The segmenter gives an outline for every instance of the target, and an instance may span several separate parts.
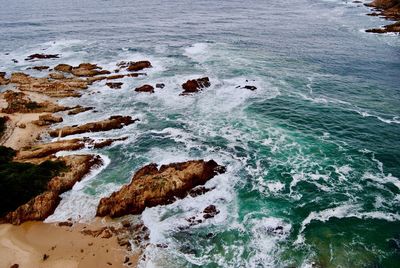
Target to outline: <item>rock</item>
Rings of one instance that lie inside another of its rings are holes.
[[[45,70],[49,69],[49,66],[33,66],[35,67],[31,67],[27,69],[31,69],[39,71]]]
[[[39,103],[33,101],[29,98],[22,92],[17,92],[8,90],[0,94],[0,98],[4,99],[7,104],[7,107],[0,110],[1,112],[10,114],[15,113],[29,113],[52,112],[56,112],[63,111],[69,108],[60,106],[58,104],[47,101]]]
[[[381,33],[394,32],[399,33],[400,31],[400,1],[396,0],[375,0],[372,2],[365,5],[373,8],[377,11],[369,14],[370,15],[378,16],[382,16],[387,19],[396,21],[398,21],[392,24],[388,25],[387,25],[382,28],[378,28],[366,30],[366,32],[373,33]]]
[[[73,225],[73,223],[69,221],[64,221],[66,222],[60,222],[59,221],[58,226],[63,227],[64,226],[68,227],[72,227]]]
[[[163,83],[157,83],[156,85],[156,89],[157,88],[163,89],[165,86],[165,84]]]
[[[18,225],[26,221],[44,220],[53,213],[55,209],[58,205],[60,200],[58,193],[51,191],[47,191],[30,200],[29,202],[19,207],[14,211],[9,213],[2,219],[0,219],[0,223],[10,223]]]
[[[127,125],[129,125],[139,120],[137,119],[133,119],[129,116],[112,116],[105,120],[97,122],[93,122],[89,123],[79,126],[68,126],[58,129],[49,132],[51,137],[64,137],[70,135],[79,134],[89,132],[95,132],[106,131],[114,129],[119,129]]]
[[[44,94],[51,97],[79,97],[80,93],[76,91],[88,88],[88,83],[84,80],[79,79],[75,78],[67,78],[60,80],[51,80],[47,78],[35,78],[30,76],[26,74],[17,72],[18,73],[12,73],[10,78],[10,82],[16,84],[18,90],[23,91],[38,92],[36,93]]]
[[[71,65],[65,64],[61,64],[57,65],[55,68],[54,66],[54,70],[61,72],[71,73],[73,67]]]
[[[103,148],[112,144],[113,142],[118,141],[122,141],[127,139],[129,137],[122,137],[124,138],[111,139],[107,139],[103,141],[98,142],[94,142],[93,144],[93,148],[96,149],[98,149]]]
[[[9,267],[11,268],[19,268],[19,264],[14,264]]]
[[[74,108],[68,112],[68,115],[74,115],[87,111],[92,110],[95,108],[93,107],[86,107],[78,106]]]
[[[55,116],[51,114],[47,114],[39,116],[39,120],[32,122],[39,126],[52,125],[50,124],[58,123],[63,121],[63,118],[59,116]]]
[[[24,60],[29,61],[37,59],[50,59],[59,58],[59,54],[33,54],[29,56]]]
[[[210,205],[206,207],[203,211],[204,214],[203,217],[205,219],[211,218],[218,214],[219,214],[220,211],[214,206],[216,205]]]
[[[257,89],[257,87],[249,85],[247,85],[242,88],[247,89],[253,91]]]
[[[109,82],[105,84],[112,89],[120,89],[122,87],[123,83],[121,82]]]
[[[62,140],[49,143],[41,144],[36,145],[31,147],[21,149],[17,154],[14,159],[17,161],[25,160],[27,159],[42,158],[50,156],[60,151],[67,151],[78,150],[84,148],[85,144],[83,140],[79,139],[72,139],[70,140]]]
[[[135,91],[138,92],[143,92],[154,93],[154,87],[150,85],[146,85],[148,84],[141,86],[137,88],[135,88]]]
[[[105,70],[98,70],[102,68],[100,67],[99,67],[95,64],[86,63],[82,63],[77,67],[73,67],[71,71],[72,74],[76,76],[83,77],[90,77],[100,75],[109,74],[112,72]]]
[[[14,59],[11,60],[15,63],[18,63],[18,60]]]
[[[159,168],[154,164],[150,164],[138,170],[133,177],[131,183],[122,187],[119,191],[113,193],[110,197],[101,199],[97,209],[97,216],[105,216],[118,217],[129,214],[140,214],[146,207],[150,207],[172,203],[176,197],[181,198],[187,195],[190,189],[203,184],[216,175],[225,171],[224,167],[220,166],[214,161],[195,160],[181,163],[175,163],[167,165],[163,165]]]
[[[188,194],[192,197],[196,197],[197,196],[202,195],[214,189],[205,188],[204,186],[198,186],[200,187],[196,187],[190,190]]]
[[[5,85],[7,85],[9,82],[9,80],[5,78],[6,72],[0,72],[0,86]]]
[[[209,87],[211,85],[208,77],[204,77],[202,78],[201,78],[193,80],[189,80],[183,84],[182,83],[182,88],[184,89],[183,93],[184,95],[190,93],[198,92],[199,91],[203,88]]]
[[[59,73],[51,73],[47,76],[49,76],[49,78],[58,80],[63,79],[65,79],[65,76],[63,74]]]
[[[26,124],[22,123],[18,124],[18,127],[22,129],[25,129],[26,128]]]
[[[117,66],[121,68],[125,68],[129,71],[138,71],[142,70],[146,68],[151,68],[152,66],[150,62],[145,60],[143,61],[131,62],[127,62],[123,61],[117,64]]]

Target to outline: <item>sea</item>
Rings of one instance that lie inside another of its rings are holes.
[[[47,222],[66,220],[90,221],[94,216],[99,200],[128,183],[137,169],[149,163],[165,164],[195,159],[214,160],[227,167],[227,172],[211,179],[205,186],[213,190],[196,197],[189,196],[171,204],[146,209],[142,215],[132,216],[132,221],[142,221],[151,233],[139,267],[400,267],[400,39],[398,35],[365,33],[365,29],[380,27],[390,22],[378,17],[366,16],[371,10],[359,2],[335,0],[195,0],[0,0],[0,72],[24,71],[36,76],[45,76],[46,72],[25,69],[35,65],[78,64],[84,62],[95,63],[108,70],[114,70],[119,61],[150,60],[153,67],[145,70],[147,76],[120,79],[124,83],[121,89],[109,89],[104,82],[96,82],[78,98],[62,99],[61,104],[91,106],[96,110],[65,117],[63,122],[53,127],[85,123],[107,118],[112,115],[129,115],[141,121],[114,131],[80,134],[75,137],[110,138],[129,137],[103,149],[83,149],[77,153],[95,153],[101,155],[104,164],[63,195],[61,203]],[[181,96],[182,84],[188,80],[208,76],[212,85],[197,94]],[[200,218],[205,207],[215,205],[220,214],[191,227],[187,219],[194,216]],[[60,54],[60,58],[31,62],[23,60],[32,53]],[[165,87],[150,94],[134,92],[136,86],[164,83]],[[245,85],[257,87],[254,91],[244,89]]]

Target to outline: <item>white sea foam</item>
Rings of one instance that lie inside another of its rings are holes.
[[[352,204],[345,204],[332,208],[327,209],[317,212],[312,212],[302,221],[300,230],[296,240],[294,244],[299,244],[304,243],[305,239],[303,234],[308,224],[309,224],[313,221],[317,221],[324,222],[328,221],[332,218],[348,218],[371,219],[379,219],[389,221],[396,221],[400,220],[400,215],[381,211],[377,211],[363,212],[360,205]]]

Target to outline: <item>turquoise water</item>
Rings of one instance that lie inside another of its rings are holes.
[[[0,14],[0,68],[9,72],[25,69],[32,64],[23,60],[27,55],[41,51],[62,54],[60,59],[40,62],[46,64],[93,62],[111,70],[119,60],[149,59],[153,65],[147,76],[136,79],[126,78],[121,90],[112,90],[99,82],[78,100],[62,100],[66,104],[80,104],[96,107],[97,113],[88,112],[64,120],[63,126],[105,118],[112,114],[132,115],[140,119],[140,123],[106,133],[92,134],[97,138],[129,136],[128,140],[97,151],[102,155],[107,165],[64,195],[61,204],[49,221],[73,218],[89,219],[94,215],[97,201],[128,182],[136,169],[149,162],[164,163],[202,158],[214,159],[228,167],[227,173],[216,177],[206,184],[214,190],[196,198],[188,197],[171,205],[146,209],[141,218],[151,232],[142,267],[313,267],[400,267],[400,60],[400,42],[398,36],[366,34],[362,30],[385,24],[382,19],[364,16],[368,9],[360,5],[343,1],[317,1],[305,0],[283,1],[178,1],[53,1],[4,1]],[[187,80],[209,75],[212,86],[198,95],[182,97],[180,85]],[[220,211],[216,217],[189,228],[186,218],[197,215],[209,204],[215,204]],[[134,93],[134,88],[145,83],[165,82],[166,87],[152,95]],[[258,89],[253,92],[242,89],[236,86],[253,85]],[[168,248],[159,248],[155,244],[167,244]]]

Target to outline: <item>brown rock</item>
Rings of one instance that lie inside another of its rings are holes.
[[[374,0],[374,1],[365,5],[374,8],[376,12],[370,13],[369,15],[379,16],[383,16],[387,19],[396,21],[398,21],[392,24],[388,25],[387,25],[382,28],[378,28],[366,30],[366,32],[375,33],[381,33],[394,32],[399,33],[400,31],[400,1],[396,0]]]
[[[29,60],[42,59],[48,59],[59,58],[59,54],[33,54],[29,56],[24,60],[31,61]]]
[[[135,91],[138,92],[143,92],[154,93],[154,87],[150,85],[146,85],[148,84],[141,86],[137,88],[135,88]]]
[[[109,82],[105,84],[112,89],[120,89],[122,87],[123,83],[121,82]]]
[[[51,73],[47,76],[49,76],[49,78],[58,80],[65,79],[65,76],[61,73]]]
[[[150,62],[148,61],[129,62],[128,62],[123,61],[117,64],[117,66],[121,68],[125,68],[129,71],[138,71],[142,70],[146,68],[151,68],[152,66]]]
[[[27,148],[22,148],[17,154],[14,160],[17,161],[25,160],[27,159],[42,158],[50,156],[60,151],[67,151],[78,150],[84,148],[85,144],[83,140],[79,139],[73,139],[69,140],[62,140],[50,143],[40,144]]]
[[[39,116],[39,120],[32,122],[39,126],[52,125],[50,124],[58,123],[63,121],[63,118],[58,116],[55,116],[51,114],[47,114]]]
[[[69,126],[54,130],[49,132],[51,137],[64,137],[70,135],[79,134],[89,132],[95,132],[106,131],[114,129],[119,129],[127,125],[129,125],[137,121],[139,119],[133,119],[129,116],[111,116],[110,118],[102,121],[89,123],[79,126]]]
[[[0,86],[5,85],[7,85],[9,82],[9,80],[5,78],[6,72],[0,72]]]
[[[93,107],[86,107],[78,106],[74,108],[68,112],[68,115],[74,115],[87,111],[92,110],[95,108]]]
[[[129,185],[124,185],[119,191],[115,192],[108,198],[102,198],[97,209],[97,216],[104,216],[119,217],[128,214],[139,214],[147,207],[151,207],[164,204],[172,203],[177,196],[181,198],[187,195],[188,191],[198,185],[202,185],[217,174],[225,171],[224,167],[218,165],[215,161],[211,160],[206,162],[202,160],[196,160],[180,163],[175,163],[161,166],[158,170],[157,164],[150,164],[138,170]]]
[[[52,112],[56,112],[63,111],[69,108],[60,106],[58,104],[46,101],[39,103],[33,101],[29,98],[22,92],[17,92],[8,90],[2,93],[0,93],[0,97],[4,99],[7,103],[7,107],[0,110],[1,112],[6,113],[29,113]]]
[[[54,70],[61,72],[71,73],[73,67],[71,65],[65,64],[61,64],[57,65],[55,68],[54,66]]]
[[[101,67],[97,66],[96,64],[86,63],[82,63],[77,67],[73,67],[71,71],[72,74],[76,76],[85,77],[90,77],[100,75],[109,74],[112,73],[106,70],[101,70]]]
[[[220,211],[214,206],[216,205],[210,205],[204,209],[203,212],[204,213],[203,218],[206,219],[211,218],[218,214],[219,214]]]
[[[197,92],[201,90],[203,88],[209,87],[211,85],[208,77],[205,77],[201,78],[193,80],[189,80],[185,83],[181,85],[184,90],[183,94],[185,94]]]

